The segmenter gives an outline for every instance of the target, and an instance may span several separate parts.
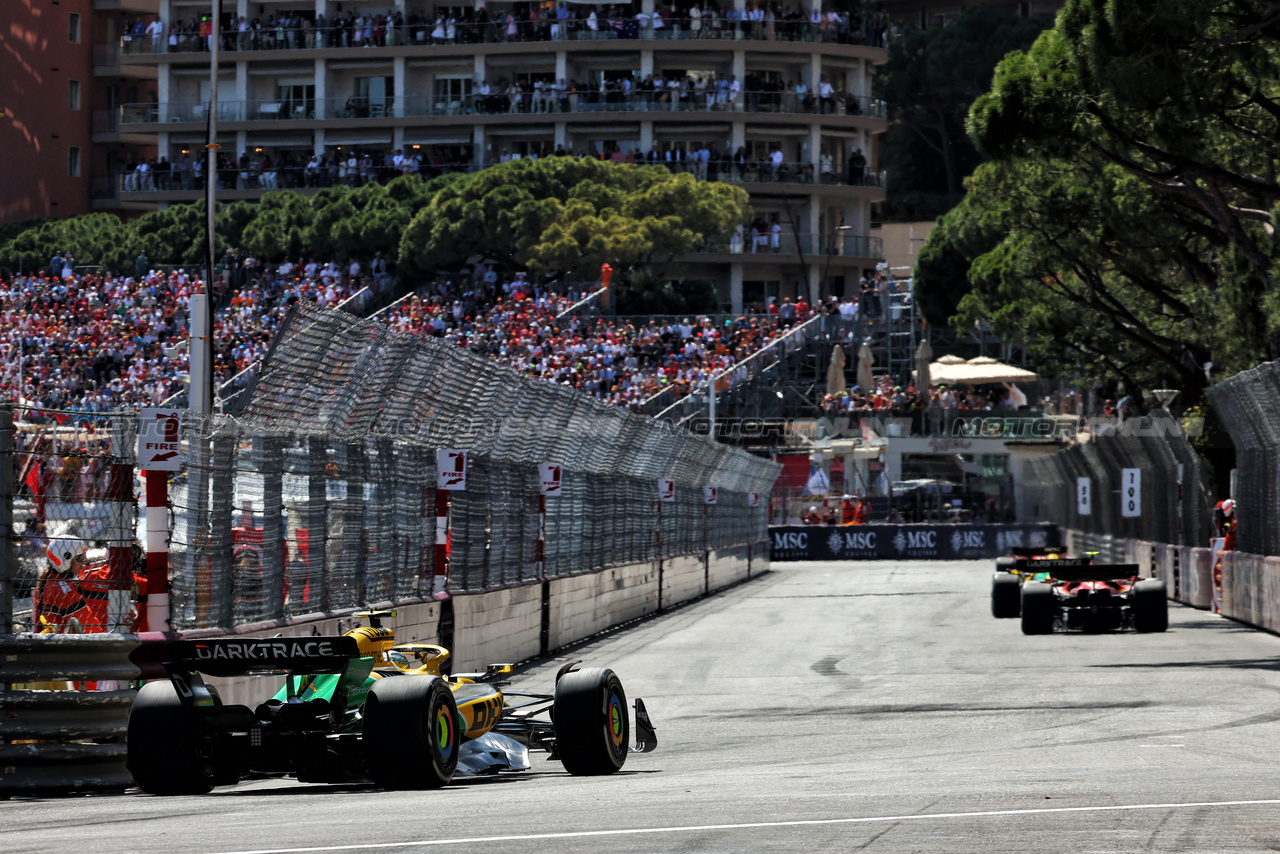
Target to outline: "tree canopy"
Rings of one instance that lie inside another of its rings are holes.
[[[287,190],[268,192],[256,203],[241,201],[219,206],[215,223],[218,256],[235,246],[267,261],[308,256],[324,259],[368,256],[378,251],[393,259],[398,255],[402,230],[435,193],[459,176],[450,175],[423,181],[416,177],[398,177],[386,185],[370,184],[360,188],[334,187],[306,196]],[[128,220],[106,212],[57,220],[42,220],[5,230],[0,245],[0,266],[30,271],[46,268],[55,252],[71,252],[80,264],[95,265],[112,272],[132,272],[138,254],[144,253],[153,264],[200,265],[205,255],[205,202],[177,205]]]
[[[728,233],[750,216],[747,192],[730,184],[695,181],[690,174],[673,175],[664,168],[615,164],[587,159],[558,157],[511,162],[467,175],[449,174],[425,182],[414,176],[357,188],[331,187],[308,196],[289,191],[266,192],[257,203],[237,202],[219,207],[215,225],[218,256],[234,246],[269,263],[284,258],[347,259],[381,252],[410,277],[461,270],[477,257],[490,259],[508,271],[530,269],[548,280],[596,280],[603,263],[612,265],[623,302],[645,310],[669,311],[703,310],[717,301],[706,282],[667,282],[647,267],[652,262],[667,262],[697,248],[708,234]],[[205,209],[203,200],[126,220],[107,213],[28,223],[26,227],[9,229],[0,248],[0,265],[28,271],[46,268],[55,252],[71,252],[80,264],[92,264],[114,272],[133,272],[135,259],[144,252],[151,264],[201,265],[205,250]]]
[[[890,45],[889,59],[876,79],[877,90],[887,103],[893,120],[882,149],[888,173],[887,201],[882,204],[882,215],[889,220],[933,219],[956,204],[963,194],[962,181],[983,159],[965,132],[965,118],[974,100],[989,90],[996,65],[1009,52],[1028,48],[1040,33],[1053,24],[1052,16],[1019,17],[984,5],[967,8],[948,26],[909,31]]]
[[[604,262],[611,264],[622,278],[652,262],[669,260],[696,248],[708,234],[729,232],[749,217],[748,196],[740,187],[718,182],[696,182],[690,174],[673,175],[662,167],[619,165],[588,159],[554,157],[537,160],[522,159],[467,175],[438,192],[414,217],[402,235],[400,258],[405,270],[421,273],[458,269],[475,257],[487,258],[506,270],[528,268],[553,277],[594,280]]]
[[[1214,378],[1249,367],[1273,351],[1277,320],[1275,219],[1280,213],[1276,165],[1280,140],[1280,6],[1260,0],[1068,0],[1055,28],[1000,64],[991,90],[973,105],[968,128],[979,149],[992,158],[969,181],[971,214],[1001,237],[998,244],[975,260],[967,275],[973,289],[959,301],[958,327],[985,319],[1001,334],[1024,341],[1039,366],[1060,375],[1077,372],[1125,383],[1130,390],[1174,385],[1195,402],[1209,381],[1204,365],[1212,361]],[[928,252],[962,254],[963,228],[938,228],[931,237]]]

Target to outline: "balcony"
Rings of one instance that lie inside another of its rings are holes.
[[[618,42],[701,43],[708,47],[713,43],[736,42],[811,45],[820,44],[827,48],[860,48],[878,52],[867,56],[880,60],[887,55],[884,46],[865,36],[812,27],[807,21],[785,21],[769,27],[721,21],[721,26],[692,29],[690,20],[675,18],[664,28],[642,27],[632,18],[600,21],[594,30],[584,21],[559,22],[501,21],[505,13],[498,10],[491,21],[480,23],[461,22],[439,27],[432,23],[371,27],[373,34],[367,41],[359,28],[332,26],[318,29],[303,18],[300,27],[266,27],[257,30],[223,31],[219,49],[224,51],[243,52],[298,50],[335,50],[370,47],[387,48],[413,46],[487,45],[568,42]],[[193,53],[208,51],[208,38],[190,30],[170,40],[170,36],[133,38],[121,46],[125,52],[141,54]],[[114,0],[131,6],[135,3],[147,4],[148,0]],[[113,0],[95,0],[95,4]]]
[[[747,226],[732,235],[716,235],[708,238],[698,252],[705,254],[734,256],[730,260],[745,262],[794,262],[802,254],[813,260],[837,259],[880,260],[884,258],[883,242],[881,238],[864,235],[833,236],[809,233],[796,233],[784,227],[782,232],[756,231]]]
[[[92,7],[94,11],[107,12],[132,12],[136,13],[158,15],[160,5],[159,0],[93,0]]]
[[[312,169],[297,165],[265,169],[255,163],[244,170],[227,163],[219,171],[219,190],[237,193],[227,199],[255,199],[268,190],[285,189],[305,193],[332,186],[360,186],[366,183],[385,183],[405,173],[385,166],[389,149],[373,155],[374,167],[353,173],[335,157],[326,157],[324,163]],[[674,172],[692,174],[696,180],[710,180],[741,185],[747,190],[767,193],[808,192],[807,188],[815,185],[813,165],[809,163],[782,163],[776,168],[768,161],[747,160],[739,163],[718,159],[704,164],[687,161],[674,163],[636,161],[636,165],[666,166]],[[129,171],[119,176],[115,188],[118,194],[153,201],[193,201],[203,192],[203,186],[192,173],[140,173]],[[835,256],[882,257],[883,250],[880,238],[864,238],[875,242],[865,246],[856,242],[863,238],[849,237],[832,245]],[[816,184],[823,187],[883,187],[884,174],[858,176],[830,173]],[[789,251],[795,252],[795,241],[774,247],[760,244],[745,236],[742,246],[731,247],[729,237],[709,245],[703,251],[735,254],[792,247]],[[446,163],[423,163],[417,172],[423,179],[446,173],[477,171],[493,164]],[[806,252],[827,251],[827,243],[818,244],[806,239],[799,244]],[[874,247],[877,255],[866,255]]]
[[[375,99],[352,97],[288,101],[278,99],[219,102],[218,122],[347,120],[351,119],[416,118],[536,115],[546,120],[557,114],[650,113],[636,118],[658,120],[675,113],[698,119],[729,113],[792,117],[798,122],[816,117],[822,120],[885,118],[885,102],[868,97],[850,96],[840,99],[799,98],[792,93],[772,91],[749,91],[730,103],[720,103],[718,93],[694,90],[673,98],[669,93],[635,92],[631,94],[569,91],[558,97],[529,92],[437,98],[418,96]],[[122,105],[118,119],[121,125],[163,124],[206,121],[207,104],[200,102],[169,102],[161,104],[135,103]]]

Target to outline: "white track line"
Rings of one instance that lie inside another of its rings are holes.
[[[1234,801],[1049,808],[849,818],[804,820],[627,829],[425,840],[328,846],[245,850],[218,854],[306,854],[316,852],[369,850],[414,847],[458,845],[516,841],[535,841],[594,837],[703,832],[713,830],[729,830],[915,821],[943,819],[1095,812],[1155,810],[1258,805],[1280,805],[1280,799]]]

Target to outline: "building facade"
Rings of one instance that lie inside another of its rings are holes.
[[[883,105],[872,96],[872,76],[888,55],[870,19],[827,19],[821,9],[767,10],[762,6],[655,8],[652,0],[614,6],[513,2],[422,8],[357,0],[257,2],[227,0],[222,17],[218,77],[219,200],[255,199],[273,188],[310,193],[335,184],[356,185],[414,171],[424,176],[479,168],[511,158],[563,154],[660,163],[707,180],[736,181],[749,191],[756,218],[732,234],[717,235],[668,273],[717,281],[724,304],[736,310],[774,298],[854,293],[859,277],[882,259],[878,241],[870,237],[870,204],[883,198],[883,178],[878,169],[877,137],[886,127]],[[118,41],[102,47],[118,68],[154,83],[147,96],[94,112],[95,141],[136,155],[135,161],[113,160],[97,209],[147,210],[199,198],[205,177],[200,171],[212,82],[210,1],[160,0],[154,14],[127,19]]]
[[[159,0],[49,0],[37,3],[6,3],[0,54],[0,112],[4,113],[0,126],[0,184],[5,190],[0,202],[0,224],[38,217],[63,217],[116,206],[113,182],[107,177],[119,172],[121,165],[154,156],[155,135],[126,140],[101,137],[101,116],[115,114],[122,103],[155,99],[156,66],[122,64],[120,47],[126,25],[133,26],[144,15],[154,20]]]

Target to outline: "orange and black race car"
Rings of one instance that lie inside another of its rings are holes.
[[[1057,547],[1012,548],[1010,556],[997,558],[995,572],[992,579],[991,604],[993,617],[1000,619],[1019,618],[1021,611],[1021,588],[1025,581],[1033,577],[1043,580],[1047,571],[1054,566],[1076,566],[1092,564],[1094,558],[1092,553],[1083,557],[1069,558],[1065,556],[1065,550]]]
[[[1062,566],[1049,569],[1046,580],[1027,580],[1021,588],[1021,629],[1024,634],[1046,634],[1056,631],[1075,630],[1093,632],[1132,629],[1139,632],[1165,632],[1168,626],[1167,590],[1164,580],[1142,577],[1138,564],[1095,565]]]
[[[369,611],[370,624],[337,637],[237,638],[171,642],[163,661],[170,679],[145,683],[135,699],[128,722],[127,765],[138,786],[148,793],[163,795],[208,793],[214,786],[235,784],[252,772],[292,774],[301,782],[369,782],[387,789],[435,788],[448,784],[454,776],[529,770],[529,751],[544,751],[574,775],[604,775],[620,770],[629,753],[654,751],[658,740],[642,700],[635,699],[636,747],[630,747],[631,721],[622,684],[612,670],[565,664],[557,674],[553,695],[502,691],[496,678],[512,674],[511,664],[490,665],[484,673],[446,675],[440,670],[450,651],[428,643],[395,644],[394,631],[380,623],[395,611]],[[201,675],[226,676],[285,673],[285,685],[259,706],[225,705]]]

